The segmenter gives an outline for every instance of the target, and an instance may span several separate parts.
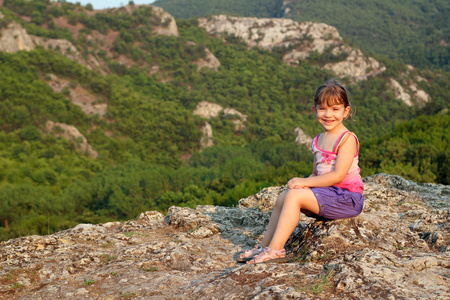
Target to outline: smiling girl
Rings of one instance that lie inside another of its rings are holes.
[[[344,126],[343,121],[352,116],[347,90],[338,81],[333,79],[318,88],[314,97],[313,109],[318,121],[324,127],[324,132],[318,135],[313,139],[312,146],[314,156],[313,173],[307,178],[293,178],[287,182],[287,190],[283,191],[278,197],[262,242],[256,245],[252,250],[248,250],[240,255],[238,262],[247,262],[247,264],[254,264],[266,262],[283,262],[287,261],[284,245],[298,224],[301,211],[307,215],[327,219],[341,219],[354,217],[360,214],[363,208],[364,201],[363,194],[363,185],[358,164],[359,142],[355,134],[351,132]]]

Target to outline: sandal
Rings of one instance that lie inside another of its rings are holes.
[[[259,254],[263,251],[263,247],[259,244],[256,244],[254,248],[250,250],[246,250],[245,252],[241,253],[238,259],[237,258],[237,262],[242,263],[244,263],[250,260],[255,256]]]
[[[255,256],[250,260],[246,263],[249,264],[268,263],[272,263],[279,262],[277,263],[283,262],[287,262],[290,260],[286,257],[286,253],[285,249],[284,249],[277,251],[273,250],[269,248],[265,247],[262,252],[261,254]]]

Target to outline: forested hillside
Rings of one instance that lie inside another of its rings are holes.
[[[336,75],[317,67],[317,60],[327,60],[326,54],[292,67],[282,61],[282,49],[271,52],[255,48],[251,49],[233,36],[214,37],[198,26],[196,19],[175,21],[155,7],[130,5],[123,8],[96,12],[89,4],[85,7],[64,2],[4,0],[0,10],[0,44],[9,36],[11,43],[24,45],[27,39],[33,40],[28,49],[0,52],[0,240],[31,234],[46,234],[85,222],[91,223],[130,219],[147,209],[165,211],[172,205],[195,207],[199,204],[236,205],[237,201],[267,186],[284,184],[290,177],[310,175],[313,156],[307,146],[295,144],[294,128],[299,127],[311,138],[321,131],[311,111],[313,93],[318,86]],[[449,82],[447,73],[415,69],[407,72],[405,65],[395,60],[383,59],[387,71],[366,81],[355,82],[347,78],[340,78],[348,86],[357,114],[346,125],[360,137],[364,149],[361,154],[363,176],[386,171],[424,182],[448,183],[449,116],[448,112]],[[214,134],[214,146],[203,149],[200,142],[206,120],[192,112],[202,100],[237,110],[247,116],[244,126],[237,130],[235,121],[223,113],[208,120]],[[408,106],[388,89],[390,79],[405,80],[420,77],[420,88],[428,93],[431,100],[424,105]],[[221,64],[218,68],[201,67],[199,62],[205,60],[210,51]],[[81,135],[71,139],[63,138],[65,126],[73,126]],[[93,150],[81,148],[87,142]]]
[[[450,41],[450,29],[448,18],[450,11],[450,2],[445,0],[415,0],[411,1],[397,0],[339,0],[331,2],[324,0],[266,0],[262,1],[250,0],[157,0],[153,4],[161,7],[178,18],[189,18],[197,16],[206,16],[210,14],[227,14],[241,16],[270,17],[284,17],[299,21],[307,21],[322,22],[336,27],[344,38],[363,50],[375,53],[413,65],[418,68],[443,69],[450,72],[449,63],[450,51],[448,45]]]

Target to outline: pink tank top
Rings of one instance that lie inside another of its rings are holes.
[[[345,131],[339,138],[332,152],[323,150],[317,147],[317,141],[320,134],[313,139],[311,147],[315,157],[316,165],[316,171],[317,175],[321,175],[329,172],[334,170],[336,161],[337,152],[342,143],[347,139],[342,139],[348,134],[354,136],[357,142],[358,148],[356,155],[355,155],[351,166],[347,174],[343,180],[334,186],[354,192],[362,193],[364,188],[362,180],[360,174],[360,169],[358,165],[359,157],[359,142],[355,134],[349,131]]]

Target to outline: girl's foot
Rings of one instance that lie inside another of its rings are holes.
[[[259,244],[256,244],[254,248],[251,250],[247,250],[243,253],[241,253],[239,259],[238,257],[237,262],[244,263],[250,260],[255,256],[259,254],[263,251],[263,247]]]
[[[287,262],[290,260],[286,258],[286,253],[285,249],[279,250],[280,251],[275,251],[269,248],[265,247],[262,252],[261,254],[255,256],[250,260],[246,263],[249,264],[267,263],[280,262]]]

